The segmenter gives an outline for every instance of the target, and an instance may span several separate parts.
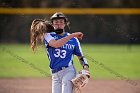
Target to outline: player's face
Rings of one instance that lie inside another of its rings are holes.
[[[65,23],[64,19],[54,19],[53,22],[53,24],[52,24],[55,30],[56,29],[64,29],[65,25]]]

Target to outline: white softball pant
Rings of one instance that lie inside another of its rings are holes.
[[[52,74],[52,93],[74,93],[74,89],[72,84],[71,81],[76,75],[76,71],[74,66],[72,66],[74,65],[70,66],[58,72]]]

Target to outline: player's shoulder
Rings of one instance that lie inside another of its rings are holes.
[[[56,34],[55,32],[51,32],[49,33],[45,33],[44,37],[45,35],[45,37],[57,35]]]
[[[76,37],[74,37],[75,42],[79,42],[79,39]]]
[[[56,35],[56,33],[55,32],[51,32],[49,33],[45,33],[51,35]]]
[[[49,32],[51,33],[45,33],[44,38],[45,40],[49,40],[54,39],[54,37],[55,33],[53,32]]]

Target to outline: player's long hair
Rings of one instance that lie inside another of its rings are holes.
[[[35,49],[38,41],[39,42],[43,41],[43,32],[41,30],[37,30],[41,28],[39,28],[40,26],[38,25],[42,23],[41,22],[45,21],[41,19],[36,19],[32,22],[30,30],[30,41],[32,50],[35,51]]]
[[[30,32],[30,41],[32,50],[35,51],[35,49],[37,45],[37,43],[42,43],[44,39],[44,35],[45,33],[53,31],[53,27],[51,26],[47,20],[40,19],[37,19],[33,20],[33,21],[31,25]]]

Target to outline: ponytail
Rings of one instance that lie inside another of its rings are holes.
[[[45,34],[46,29],[46,25],[44,23],[45,21],[41,19],[35,19],[32,23],[30,31],[30,36],[31,34],[30,38],[31,36],[30,41],[32,50],[35,51],[36,46],[38,42],[43,42],[44,37],[43,36],[44,32]]]
[[[41,19],[37,19],[33,20],[33,21],[31,25],[30,34],[31,35],[30,38],[31,36],[30,41],[32,50],[33,50],[34,52],[36,47],[38,42],[43,42],[44,38],[44,34],[46,33],[53,32],[54,31],[54,27],[49,23],[49,21]]]

